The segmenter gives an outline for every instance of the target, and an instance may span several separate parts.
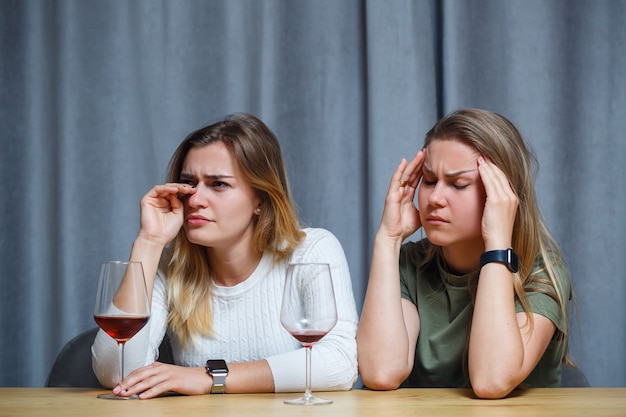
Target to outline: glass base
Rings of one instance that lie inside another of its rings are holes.
[[[324,399],[319,398],[312,395],[305,395],[298,398],[288,400],[284,400],[284,404],[299,405],[319,405],[332,404],[333,402],[332,400]]]
[[[101,399],[122,400],[135,400],[140,398],[136,395],[128,396],[119,396],[112,393],[109,393],[105,394],[101,394],[97,395],[97,398]]]

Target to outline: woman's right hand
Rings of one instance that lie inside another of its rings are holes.
[[[424,158],[424,150],[420,150],[409,163],[403,158],[391,179],[385,202],[381,224],[379,228],[379,233],[384,233],[387,237],[404,240],[420,228],[421,224],[419,213],[414,201],[415,193],[422,176],[422,169]]]
[[[140,203],[141,213],[139,237],[154,242],[158,243],[164,246],[174,238],[182,226],[184,221],[184,205],[180,197],[196,193],[196,189],[188,184],[171,183],[160,185],[156,185],[142,198]]]

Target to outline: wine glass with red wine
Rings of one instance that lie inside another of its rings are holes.
[[[141,262],[131,261],[108,261],[102,263],[96,297],[94,312],[94,318],[99,327],[117,342],[119,350],[119,381],[124,379],[124,344],[146,325],[150,316],[150,311],[143,268]],[[136,399],[138,396],[126,397],[119,396],[109,393],[98,395],[98,398],[111,399]]]
[[[337,314],[335,298],[329,264],[319,263],[299,263],[288,265],[280,317],[283,327],[304,346],[306,353],[306,378],[305,392],[303,396],[295,399],[285,400],[286,404],[313,405],[332,403],[332,400],[321,399],[313,395],[311,389],[311,352],[314,344],[324,337],[335,325],[337,321]]]

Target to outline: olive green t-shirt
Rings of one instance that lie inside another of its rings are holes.
[[[467,346],[473,309],[472,298],[467,285],[471,275],[458,276],[446,272],[434,262],[423,267],[419,266],[430,243],[425,239],[418,242],[408,242],[403,245],[400,254],[401,297],[417,306],[420,318],[420,331],[417,343],[413,370],[402,386],[407,387],[470,387],[467,369]],[[557,330],[541,360],[522,385],[532,387],[559,387],[561,380],[561,365],[565,346],[557,340],[564,328],[564,320],[557,302],[549,295],[535,291],[527,291],[532,311],[548,318],[555,324]],[[569,276],[563,263],[559,262],[556,267],[565,294],[569,294],[570,288]],[[552,290],[547,284],[532,283],[532,289]],[[521,306],[516,299],[516,312],[524,312]],[[543,267],[538,261],[534,267],[535,271]]]

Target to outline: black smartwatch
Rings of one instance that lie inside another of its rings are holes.
[[[509,248],[505,250],[494,250],[485,252],[481,255],[480,260],[480,267],[482,268],[485,264],[493,262],[502,263],[506,265],[509,270],[513,273],[518,272],[518,259],[517,255],[512,248]]]
[[[225,380],[227,376],[229,371],[225,360],[219,359],[215,359],[213,360],[207,360],[206,365],[207,372],[212,376],[212,385],[210,393],[213,394],[224,394],[226,387]]]

